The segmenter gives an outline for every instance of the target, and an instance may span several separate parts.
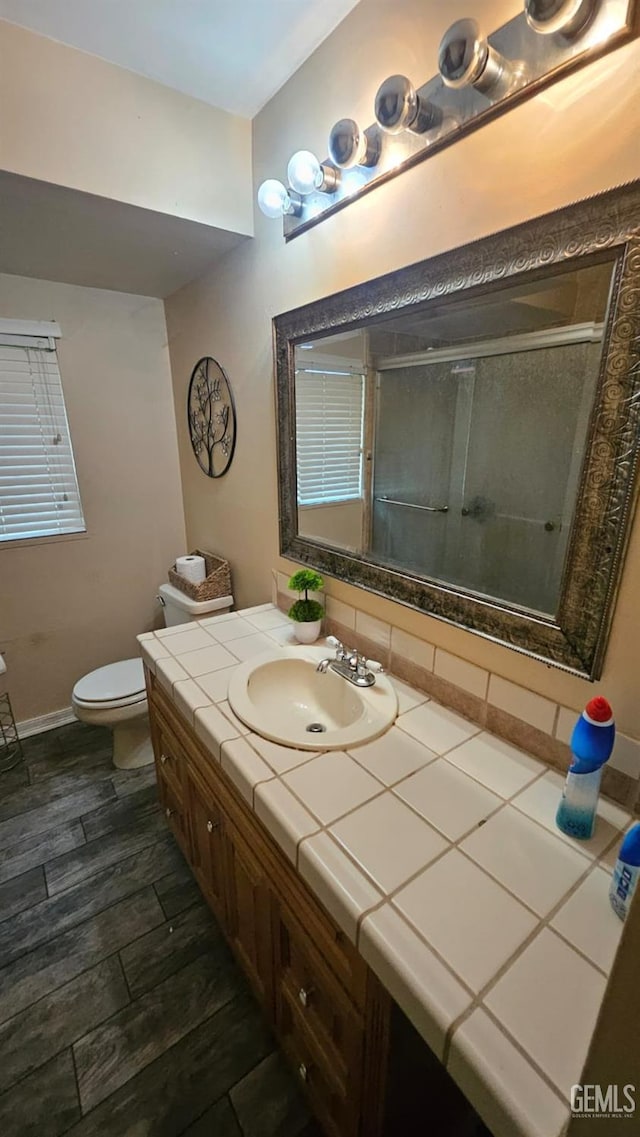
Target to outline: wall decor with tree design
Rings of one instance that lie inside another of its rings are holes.
[[[236,438],[236,410],[229,380],[223,369],[214,358],[206,356],[197,362],[191,374],[187,402],[188,423],[191,442],[199,466],[208,477],[217,478],[225,474],[229,468],[234,454]]]

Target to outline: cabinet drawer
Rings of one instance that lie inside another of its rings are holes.
[[[285,997],[282,1002],[278,1033],[281,1045],[310,1101],[311,1107],[328,1137],[356,1137],[359,1121],[359,1104],[357,1095],[352,1095],[342,1087],[325,1055],[318,1048],[295,1009]]]
[[[306,889],[300,886],[304,883],[294,879],[284,902],[280,906],[280,916],[290,928],[304,929],[304,942],[313,945],[314,954],[322,957],[335,977],[339,979],[343,989],[349,993],[350,1000],[360,1012],[364,1011],[366,1001],[367,967],[365,962],[349,939],[333,922]]]
[[[305,931],[287,914],[281,911],[278,915],[276,953],[279,986],[278,1001],[282,1014],[285,1002],[291,1007],[315,1041],[319,1050],[326,1056],[328,1066],[343,1091],[353,1093],[356,1089],[354,1071],[359,1071],[361,1062],[363,1026],[361,1017],[342,986],[316,950]]]
[[[188,766],[185,781],[185,793],[186,813],[188,818],[191,849],[190,865],[204,895],[219,921],[226,927],[226,918],[224,898],[225,883],[223,825],[223,816],[214,794],[193,769]]]
[[[156,721],[155,739],[156,765],[159,781],[163,780],[172,790],[174,797],[183,802],[183,773],[185,761],[183,750],[172,731],[167,726],[162,717],[158,715]]]
[[[158,783],[161,803],[167,821],[175,837],[186,856],[190,857],[187,820],[182,799],[176,792],[172,784],[160,774]]]

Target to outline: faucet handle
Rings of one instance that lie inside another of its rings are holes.
[[[326,638],[327,644],[336,649],[336,659],[341,660],[345,658],[346,654],[344,646],[335,636],[329,634]]]
[[[379,662],[371,659],[365,659],[365,668],[369,671],[375,673],[384,673],[384,669],[383,665]]]

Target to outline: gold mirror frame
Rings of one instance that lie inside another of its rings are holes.
[[[593,680],[600,676],[637,494],[637,470],[640,445],[640,184],[639,180],[276,317],[273,322],[277,398],[280,549],[282,555],[332,576],[466,629],[535,658]],[[386,567],[298,534],[297,509],[294,346],[318,336],[350,330],[420,308],[448,297],[491,291],[492,286],[541,278],[554,266],[578,267],[585,259],[613,261],[611,301],[604,336],[602,357],[556,616],[546,617],[445,584]]]

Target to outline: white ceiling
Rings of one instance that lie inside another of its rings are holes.
[[[353,8],[359,0],[0,0],[0,17],[97,56],[238,115],[253,117]]]

